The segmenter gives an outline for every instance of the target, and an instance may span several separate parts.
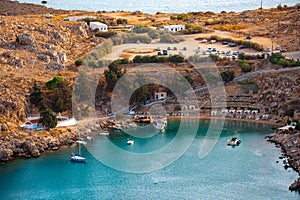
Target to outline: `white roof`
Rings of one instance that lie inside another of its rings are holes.
[[[108,26],[106,24],[99,22],[90,22],[90,25],[94,24],[92,25],[103,26]]]
[[[167,26],[163,26],[166,28],[170,27],[171,28],[186,27],[183,25],[169,25]]]

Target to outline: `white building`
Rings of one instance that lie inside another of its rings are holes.
[[[90,22],[90,27],[93,31],[97,29],[102,32],[107,32],[108,30],[108,26],[106,24],[99,22]]]
[[[185,26],[183,25],[170,25],[168,26],[164,26],[164,30],[167,31],[173,32],[177,32],[185,29]]]
[[[163,99],[167,97],[167,93],[165,92],[156,92],[154,96],[155,96],[155,100],[158,100]]]

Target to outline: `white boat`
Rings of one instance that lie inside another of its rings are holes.
[[[108,136],[109,134],[109,132],[100,132],[99,134],[102,136]]]
[[[127,145],[133,145],[134,144],[134,140],[128,140],[127,143]]]
[[[77,162],[85,162],[86,160],[86,158],[82,157],[81,154],[81,145],[85,145],[87,143],[83,141],[77,141],[78,147],[78,154],[76,154],[72,153],[70,159],[72,160],[70,161]]]
[[[71,161],[76,162],[85,162],[86,160],[87,159],[78,155],[74,154],[72,155],[71,153]]]
[[[95,139],[90,135],[88,135],[87,138],[87,140],[91,141]]]
[[[239,140],[235,137],[233,137],[233,138],[227,141],[227,145],[232,146],[237,146],[242,142]]]

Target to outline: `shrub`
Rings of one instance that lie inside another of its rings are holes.
[[[181,32],[184,34],[193,34],[202,33],[204,32],[204,28],[202,26],[189,24],[190,25],[186,25],[185,29],[180,31]]]
[[[296,123],[295,130],[300,130],[300,123]]]
[[[233,80],[235,76],[235,74],[233,70],[226,70],[222,72],[221,71],[221,76],[223,81],[225,82],[229,82]]]
[[[285,115],[290,117],[294,117],[294,109],[290,109],[286,111],[285,114]]]
[[[58,85],[64,81],[62,77],[60,76],[55,76],[53,79],[47,82],[46,81],[46,85],[49,90],[53,90],[53,89],[57,88]]]
[[[152,30],[152,29],[148,32],[148,36],[152,39],[158,39],[159,38],[159,34],[156,30]]]
[[[147,33],[152,30],[150,27],[142,26],[138,26],[133,28],[133,33],[142,34],[143,33]]]
[[[95,36],[98,37],[108,38],[113,36],[117,34],[115,31],[112,31],[110,30],[106,32],[97,31],[95,32]]]
[[[247,72],[251,72],[252,71],[252,67],[251,66],[248,62],[244,60],[240,60],[239,63],[240,66],[242,70],[242,72],[247,73]]]
[[[83,64],[83,60],[79,59],[75,61],[75,64],[77,67],[82,65]]]
[[[127,24],[128,22],[128,20],[126,19],[122,19],[120,18],[116,20],[116,23],[119,24]]]

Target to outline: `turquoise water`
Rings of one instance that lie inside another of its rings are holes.
[[[209,0],[151,0],[149,1],[131,0],[130,1],[124,0],[113,1],[109,0],[88,0],[83,2],[82,0],[71,0],[73,1],[65,0],[48,0],[47,6],[54,8],[68,10],[80,10],[97,11],[101,10],[110,11],[124,10],[125,11],[136,11],[138,10],[143,12],[152,14],[158,12],[158,11],[166,13],[177,13],[188,12],[207,11],[220,12],[224,10],[227,11],[241,11],[260,8],[261,4],[261,0],[230,0],[232,1],[224,0],[217,0],[213,1]],[[263,0],[263,8],[275,7],[279,4],[286,5],[294,5],[300,1],[298,0]],[[20,0],[20,2],[33,3],[37,4],[41,4],[41,0]]]
[[[20,159],[0,166],[0,200],[13,199],[223,199],[300,199],[298,193],[288,191],[288,186],[297,178],[297,174],[291,170],[285,170],[282,166],[282,161],[278,159],[280,152],[274,145],[267,142],[264,137],[271,132],[270,126],[259,124],[240,122],[226,122],[221,136],[218,142],[211,152],[203,159],[199,159],[198,155],[199,147],[204,137],[208,125],[208,121],[201,121],[199,130],[195,139],[192,144],[184,154],[172,164],[160,170],[149,173],[133,174],[115,170],[104,165],[97,160],[84,148],[82,154],[88,159],[86,164],[73,163],[69,161],[69,153],[77,151],[77,147],[67,147],[58,151],[47,153],[36,159]],[[135,143],[132,147],[125,144],[127,139],[133,137],[118,132],[112,133],[111,139],[101,136],[96,136],[95,140],[89,143],[90,146],[104,145],[111,141],[119,147],[132,152],[145,152],[154,150],[170,143],[176,136],[178,121],[173,120],[168,122],[168,131],[164,134],[157,134],[147,139],[143,138],[134,138]],[[226,140],[234,136],[238,137],[242,142],[240,146],[233,148],[226,145]],[[145,131],[144,127],[136,132]],[[113,151],[110,157],[114,156]],[[276,163],[277,159],[281,162]]]

